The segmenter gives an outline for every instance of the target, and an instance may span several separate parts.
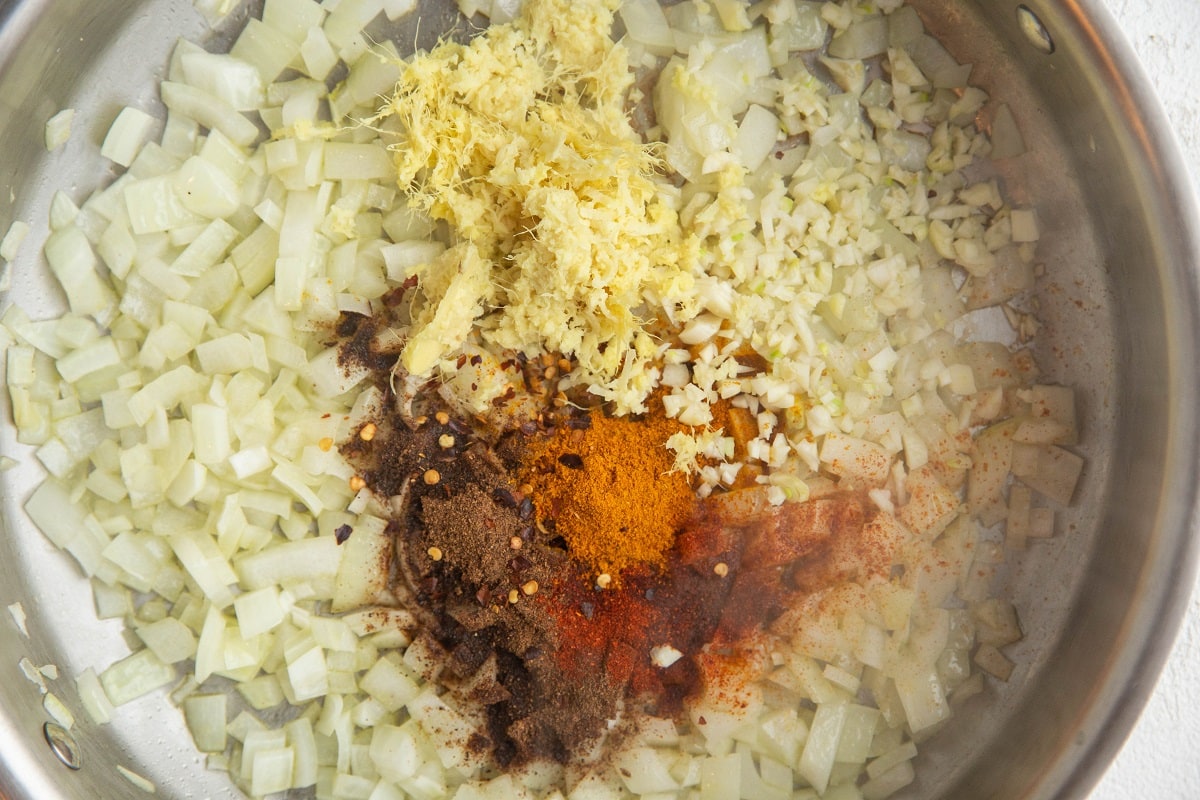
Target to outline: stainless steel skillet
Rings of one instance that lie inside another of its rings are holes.
[[[1010,104],[1030,145],[1030,153],[1002,166],[1010,194],[1038,207],[1044,229],[1041,256],[1047,270],[1039,289],[1045,330],[1038,358],[1051,379],[1079,387],[1087,473],[1076,506],[1056,537],[1010,569],[1005,576],[1028,636],[1013,652],[1019,668],[1008,685],[995,685],[926,748],[917,784],[905,796],[927,798],[1038,798],[1083,796],[1118,747],[1154,681],[1194,579],[1200,427],[1193,397],[1200,385],[1197,209],[1184,168],[1150,88],[1099,1],[1025,2],[1051,38],[1053,53],[1039,49],[1013,0],[925,0],[917,4],[928,24],[959,59],[976,64],[973,80]],[[29,616],[29,639],[0,618],[0,797],[51,799],[131,796],[136,792],[113,768],[119,762],[153,779],[163,797],[235,797],[222,775],[204,770],[176,712],[157,696],[123,707],[113,726],[98,728],[81,715],[67,754],[46,744],[40,695],[20,673],[18,660],[57,664],[64,677],[123,655],[119,626],[92,619],[90,588],[26,521],[19,507],[38,477],[23,465],[0,476],[0,605],[21,601]],[[175,38],[207,36],[201,20],[184,0],[0,0],[0,223],[18,217],[35,225],[30,243],[40,240],[53,190],[74,186],[81,195],[109,177],[97,168],[96,144],[121,104],[153,105],[156,84]],[[15,266],[11,299],[48,315],[61,304],[30,245]],[[42,123],[67,106],[77,109],[78,134],[65,149],[49,155],[42,144]],[[449,3],[432,2],[420,29],[427,37],[443,26]],[[0,432],[0,452],[29,463],[7,428]],[[63,766],[62,757],[82,763],[77,772]]]

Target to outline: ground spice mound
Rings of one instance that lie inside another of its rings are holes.
[[[457,419],[434,393],[424,392],[410,414],[402,413],[390,379],[389,354],[375,352],[375,326],[351,318],[336,331],[343,339],[342,356],[373,368],[383,398],[376,418],[362,423],[338,448],[388,510],[395,542],[391,587],[399,602],[419,619],[422,646],[439,657],[437,681],[447,696],[476,710],[481,726],[465,745],[489,754],[497,767],[506,768],[546,759],[565,764],[583,757],[613,729],[614,721],[644,713],[675,717],[713,675],[714,653],[735,653],[741,641],[785,611],[794,595],[812,593],[855,574],[884,572],[896,545],[858,497],[847,494],[773,508],[762,504],[760,487],[697,500],[684,472],[675,472],[666,440],[686,427],[666,419],[654,397],[645,417],[610,417],[598,408],[585,413],[563,405],[502,433],[480,420]]]
[[[407,425],[392,413],[370,423],[374,434],[365,440],[358,432],[339,447],[374,493],[388,499],[393,516],[389,529],[396,539],[393,590],[404,605],[418,617],[427,645],[443,655],[439,682],[450,692],[482,708],[486,726],[469,746],[489,751],[500,767],[542,759],[565,762],[597,737],[616,713],[622,684],[592,675],[586,680],[571,679],[554,656],[559,647],[560,624],[538,601],[553,596],[562,582],[577,583],[582,579],[566,551],[549,543],[557,538],[535,526],[532,502],[521,494],[513,480],[513,454],[519,452],[524,434],[512,433],[504,443],[488,442],[443,409],[428,408],[421,424]]]
[[[660,409],[642,418],[612,417],[593,410],[586,427],[563,427],[549,437],[529,442],[521,459],[520,480],[531,487],[538,518],[563,538],[572,557],[598,574],[616,575],[636,564],[662,568],[677,535],[694,511],[696,499],[685,473],[673,471],[674,461],[664,442],[685,427],[664,417]]]
[[[712,653],[735,652],[739,642],[791,606],[790,596],[816,592],[855,573],[884,571],[895,546],[857,495],[837,495],[777,508],[739,501],[738,493],[696,501],[683,475],[671,473],[663,441],[679,427],[658,417],[611,419],[598,412],[556,418],[553,430],[526,428],[490,440],[444,411],[428,408],[422,424],[405,425],[393,411],[373,423],[373,435],[364,439],[360,431],[341,447],[372,489],[389,500],[396,543],[393,588],[399,601],[417,616],[426,648],[441,655],[438,682],[449,695],[480,710],[482,725],[468,746],[487,751],[500,768],[546,759],[565,764],[584,756],[621,717],[643,713],[674,717],[712,675]],[[600,580],[596,565],[622,569],[619,579]],[[879,558],[852,557],[855,553],[879,553]]]
[[[428,629],[445,652],[450,680],[469,686],[474,699],[484,707],[490,751],[501,766],[543,757],[563,762],[597,735],[614,712],[619,686],[603,680],[568,681],[554,655],[559,645],[559,628],[534,600],[553,593],[556,579],[573,570],[564,552],[545,545],[520,517],[520,502],[514,505],[506,487],[472,485],[448,500],[426,495],[421,502],[420,523],[405,536],[406,569],[415,580],[417,602],[432,613]],[[514,537],[522,543],[513,548]]]

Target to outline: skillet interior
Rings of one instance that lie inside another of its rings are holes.
[[[1195,556],[1188,534],[1195,507],[1197,424],[1189,396],[1197,385],[1194,208],[1181,162],[1164,134],[1161,113],[1099,2],[1029,3],[1051,30],[1057,50],[1047,57],[1030,46],[1017,27],[1015,1],[920,0],[917,4],[928,24],[959,59],[977,64],[971,80],[1011,104],[1031,151],[1000,166],[1010,197],[1038,206],[1043,233],[1039,362],[1050,380],[1077,387],[1087,469],[1074,509],[1060,516],[1058,537],[1037,544],[1002,576],[1020,612],[1026,639],[1008,651],[1019,664],[1013,678],[972,701],[922,753],[917,782],[902,797],[1082,797],[1115,751],[1151,686],[1184,603]],[[90,589],[72,564],[30,527],[19,507],[39,478],[32,457],[7,426],[0,431],[0,451],[22,463],[0,477],[0,604],[21,600],[29,616],[29,640],[0,620],[0,738],[7,743],[0,766],[0,796],[57,800],[127,796],[130,788],[111,767],[119,762],[152,779],[165,797],[228,796],[232,790],[221,774],[206,771],[178,715],[158,693],[121,708],[112,726],[95,727],[74,701],[70,678],[87,666],[103,667],[125,654],[118,623],[92,620]],[[37,253],[54,189],[68,186],[77,200],[111,177],[98,157],[98,143],[121,105],[156,108],[156,86],[176,37],[205,37],[205,27],[186,0],[0,1],[0,183],[0,220],[25,219],[34,229],[15,266],[11,300],[42,317],[63,307]],[[84,769],[63,769],[42,739],[45,716],[37,690],[19,674],[20,657],[61,667],[57,691],[77,713],[76,739]],[[42,123],[63,106],[77,109],[74,135],[66,147],[49,155],[42,144]],[[442,21],[452,2],[423,2]],[[423,38],[442,26],[422,24]]]

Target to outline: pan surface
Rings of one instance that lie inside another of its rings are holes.
[[[1008,684],[993,683],[923,749],[916,782],[899,798],[1082,798],[1116,751],[1150,689],[1193,584],[1200,434],[1193,396],[1199,384],[1196,210],[1187,176],[1150,89],[1100,2],[1026,2],[1054,41],[1053,53],[1045,54],[1028,39],[1015,0],[924,0],[916,4],[929,27],[961,61],[975,63],[972,82],[1010,103],[1030,150],[999,167],[1013,201],[1037,206],[1043,230],[1039,256],[1046,268],[1039,289],[1043,327],[1037,356],[1048,381],[1076,386],[1086,470],[1074,507],[1060,517],[1058,535],[1009,565],[1001,580],[1019,610],[1026,638],[1008,651],[1018,667]],[[28,638],[0,619],[0,797],[58,800],[130,796],[130,786],[113,767],[121,764],[154,781],[162,798],[237,797],[226,776],[206,769],[177,712],[159,692],[120,708],[110,726],[94,726],[78,706],[70,679],[87,667],[103,668],[127,653],[119,621],[95,621],[89,583],[26,520],[20,506],[41,477],[34,458],[5,425],[0,431],[0,452],[20,462],[0,477],[0,605],[21,602],[28,616]],[[122,105],[159,109],[156,90],[177,37],[221,42],[249,12],[240,8],[214,35],[185,0],[0,0],[0,189],[0,223],[21,218],[34,228],[13,270],[11,300],[36,316],[49,317],[64,307],[34,244],[44,240],[50,197],[62,187],[78,200],[113,178],[98,155],[98,142]],[[21,657],[60,668],[52,688],[77,712],[69,756],[82,768],[69,770],[45,741],[43,699],[17,666]],[[76,109],[76,133],[65,148],[47,154],[42,140],[45,119],[66,106]],[[421,42],[426,45],[452,18],[452,2],[422,3]],[[401,48],[414,42],[416,27],[395,33]]]

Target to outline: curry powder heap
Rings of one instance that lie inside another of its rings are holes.
[[[552,524],[565,541],[571,556],[578,562],[615,579],[620,572],[636,565],[663,568],[677,533],[689,520],[697,499],[685,473],[673,470],[673,456],[664,444],[671,435],[687,428],[674,420],[667,420],[659,409],[643,418],[609,417],[596,410],[590,413],[590,426],[584,429],[561,428],[552,436],[528,443],[522,462],[521,481],[530,486],[539,522]]]

